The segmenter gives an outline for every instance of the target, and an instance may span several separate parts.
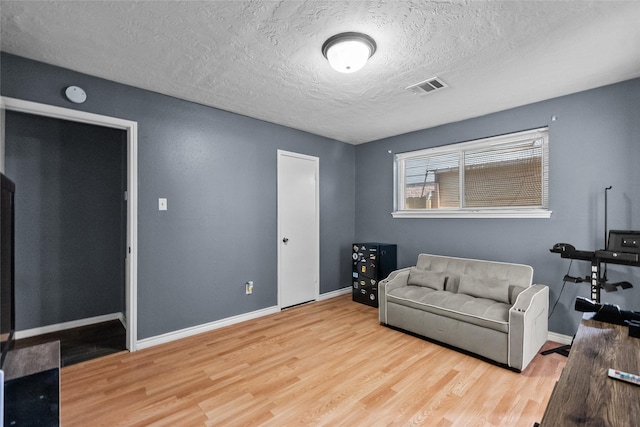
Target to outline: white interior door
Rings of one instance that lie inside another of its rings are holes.
[[[280,309],[318,299],[319,293],[319,158],[278,150],[278,181],[277,185],[278,207],[278,301]]]

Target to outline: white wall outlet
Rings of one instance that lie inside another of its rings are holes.
[[[247,295],[252,294],[253,288],[253,281],[247,281],[245,285],[246,293]]]
[[[158,201],[158,207],[159,211],[166,211],[167,209],[167,198],[159,198]]]

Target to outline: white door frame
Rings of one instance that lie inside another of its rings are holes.
[[[7,97],[0,97],[2,114],[7,110],[60,119],[99,126],[125,130],[127,135],[127,253],[127,260],[128,266],[126,276],[126,348],[133,353],[137,348],[137,256],[138,194],[137,143],[138,137],[137,122],[39,103]],[[2,126],[2,132],[0,144],[0,166],[4,167],[4,126]]]
[[[319,158],[317,157],[281,150],[277,150],[277,174],[278,178],[277,191],[278,195],[277,206],[277,243],[278,247],[277,254],[277,269],[278,281],[277,279],[278,295],[277,300],[279,309],[282,310],[282,306],[281,259],[281,247],[282,232],[280,212],[280,197],[281,191],[280,187],[279,172],[281,160],[283,156],[298,158],[312,161],[315,166],[315,174],[316,178],[315,187],[315,220],[314,229],[316,236],[317,246],[314,251],[316,257],[314,265],[316,270],[315,275],[316,288],[315,289],[315,300],[319,300],[320,274],[320,235],[319,212],[320,207],[319,200]]]

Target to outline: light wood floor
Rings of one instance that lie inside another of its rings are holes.
[[[559,355],[537,356],[525,371],[519,374],[487,362],[380,325],[377,316],[377,309],[353,302],[346,296],[309,304],[207,333],[132,353],[125,352],[63,368],[61,374],[61,420],[63,426],[290,426],[294,425],[325,426],[531,426],[542,418],[547,401],[567,359]]]

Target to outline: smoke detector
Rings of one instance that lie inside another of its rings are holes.
[[[431,93],[449,87],[446,83],[438,77],[434,77],[413,85],[408,86],[406,89],[409,90],[415,94],[420,94]]]
[[[70,86],[65,89],[65,95],[68,100],[74,103],[79,104],[84,103],[87,98],[86,92],[81,88],[77,86]]]

